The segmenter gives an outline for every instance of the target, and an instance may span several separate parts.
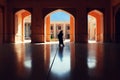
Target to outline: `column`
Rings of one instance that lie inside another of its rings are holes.
[[[87,17],[85,8],[82,7],[78,10],[76,18],[75,32],[75,42],[78,43],[87,43],[88,42],[88,38],[87,25]]]
[[[42,10],[38,8],[37,10],[36,7],[33,11],[32,17],[32,21],[31,32],[31,41],[32,43],[41,42],[39,43],[45,42],[44,31],[44,18],[42,16]]]

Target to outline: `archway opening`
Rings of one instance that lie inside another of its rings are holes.
[[[23,9],[15,13],[15,43],[18,43],[25,42],[23,43],[27,42],[31,42],[31,36],[30,38],[31,33],[31,29],[30,31],[31,25],[31,13],[28,11]]]
[[[49,42],[58,41],[58,36],[57,36],[61,29],[62,31],[63,29],[64,36],[63,36],[65,41],[69,41],[74,42],[75,38],[74,40],[74,27],[75,23],[74,25],[75,22],[74,17],[69,13],[63,10],[59,9],[57,10],[56,10],[48,14],[45,18],[45,32],[44,30],[45,34],[45,42]]]
[[[92,10],[94,11],[90,11],[88,14],[88,43],[94,43],[99,42],[103,42],[103,13],[101,13],[101,12],[97,10]]]
[[[115,41],[118,43],[120,43],[120,9],[118,9],[118,10],[115,17]]]

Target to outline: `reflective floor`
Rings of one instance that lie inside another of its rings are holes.
[[[37,43],[29,43],[9,44],[1,44],[0,47],[0,80],[120,80],[120,44],[110,43],[93,43],[89,44],[81,43],[74,43],[66,42],[65,45],[65,47],[58,47],[58,43],[49,43],[45,44]]]

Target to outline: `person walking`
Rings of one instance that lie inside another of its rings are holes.
[[[63,46],[64,48],[63,37],[63,31],[61,30],[58,35],[59,43],[59,47]]]

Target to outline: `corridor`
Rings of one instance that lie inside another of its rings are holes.
[[[120,68],[120,56],[119,52],[120,48],[120,44],[110,43],[93,43],[89,44],[83,43],[75,43],[65,42],[65,47],[61,47],[61,48],[58,47],[58,43],[57,42],[55,43],[46,43],[48,44],[40,43],[29,43],[9,44],[1,44],[0,47],[0,80],[120,80]]]

